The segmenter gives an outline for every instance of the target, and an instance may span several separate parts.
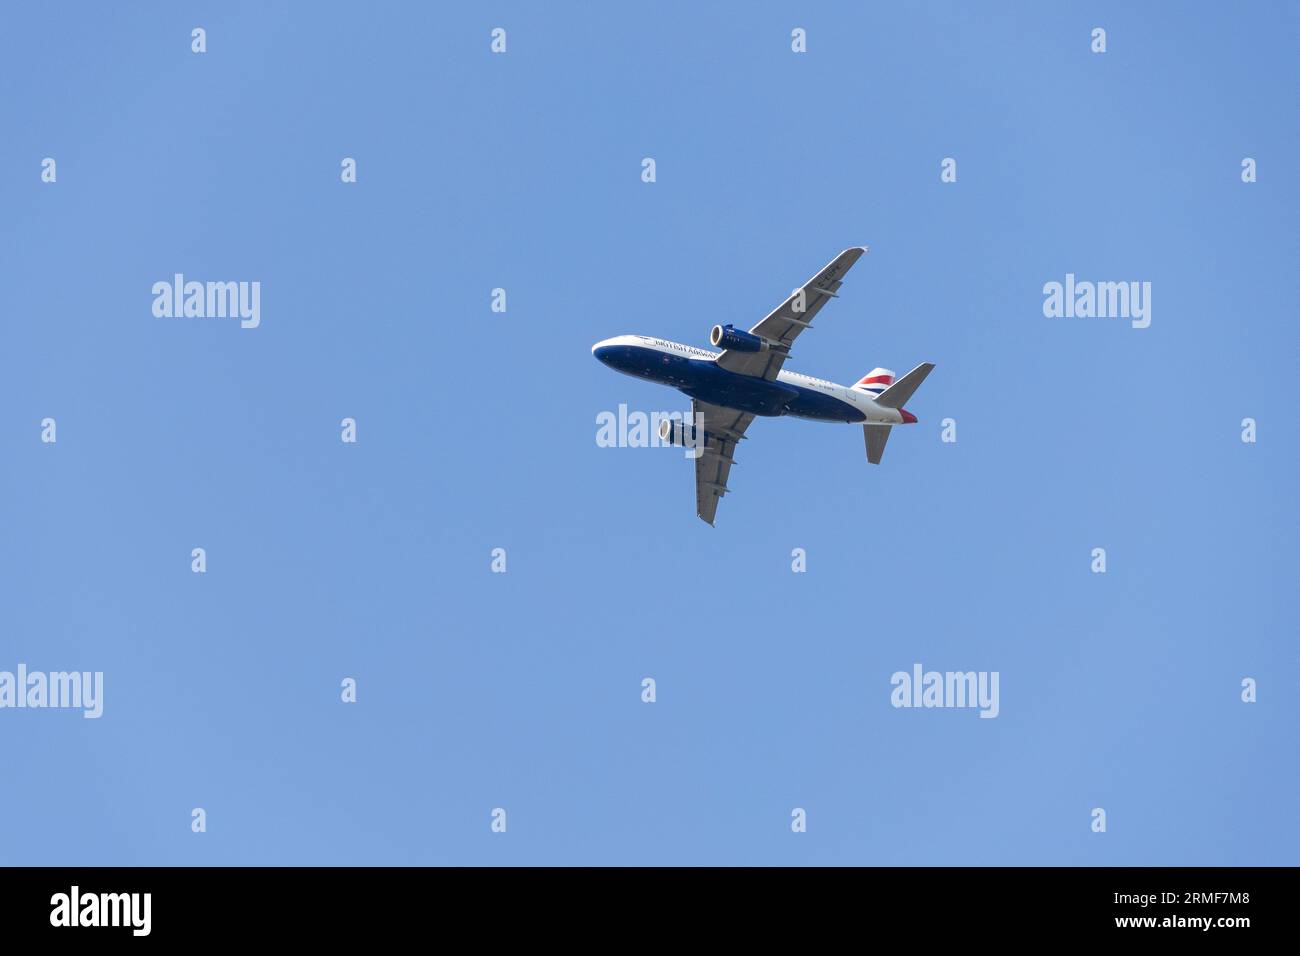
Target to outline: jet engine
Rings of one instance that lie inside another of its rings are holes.
[[[659,436],[662,441],[671,445],[683,447],[698,447],[700,441],[696,436],[702,435],[696,428],[689,423],[667,418],[662,420],[659,429]]]
[[[720,325],[714,326],[710,335],[710,344],[724,349],[742,352],[755,352],[766,351],[769,347],[769,343],[761,337],[742,330],[735,329],[733,325],[729,324],[725,326]]]

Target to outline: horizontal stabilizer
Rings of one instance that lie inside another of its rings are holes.
[[[863,425],[867,458],[870,463],[879,464],[881,460],[892,425]]]
[[[876,403],[882,406],[896,409],[900,409],[914,393],[927,376],[936,366],[931,363],[922,363],[899,379],[886,389],[875,399]],[[882,449],[884,444],[882,439],[881,445]]]

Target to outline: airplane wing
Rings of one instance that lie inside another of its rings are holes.
[[[703,450],[695,460],[697,503],[697,515],[713,526],[719,499],[727,492],[726,484],[736,447],[754,418],[752,414],[693,400],[694,422],[703,424],[705,439]]]
[[[773,343],[773,347],[760,352],[723,351],[717,361],[719,366],[736,373],[774,380],[781,369],[790,347],[802,330],[807,328],[825,303],[836,294],[847,271],[867,251],[866,247],[853,247],[842,252],[771,313],[750,330],[751,334],[760,336]],[[802,312],[797,309],[801,294],[803,302]]]

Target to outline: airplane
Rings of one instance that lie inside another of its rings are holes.
[[[756,416],[777,417],[786,415],[809,420],[863,424],[867,461],[879,465],[892,426],[917,422],[916,416],[902,407],[935,366],[931,363],[922,363],[897,380],[889,369],[875,368],[850,388],[783,369],[791,347],[829,299],[836,298],[846,273],[868,249],[862,246],[844,250],[771,313],[745,333],[730,324],[713,326],[709,340],[721,353],[648,336],[624,334],[597,342],[591,350],[598,361],[620,372],[675,387],[692,399],[692,422],[662,421],[659,432],[661,440],[695,450],[697,516],[713,527],[720,498],[729,492],[727,481],[737,445]]]

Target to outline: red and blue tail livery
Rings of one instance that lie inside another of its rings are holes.
[[[880,368],[875,368],[854,385],[853,389],[876,395],[883,393],[885,389],[894,383],[894,374],[891,370]]]

